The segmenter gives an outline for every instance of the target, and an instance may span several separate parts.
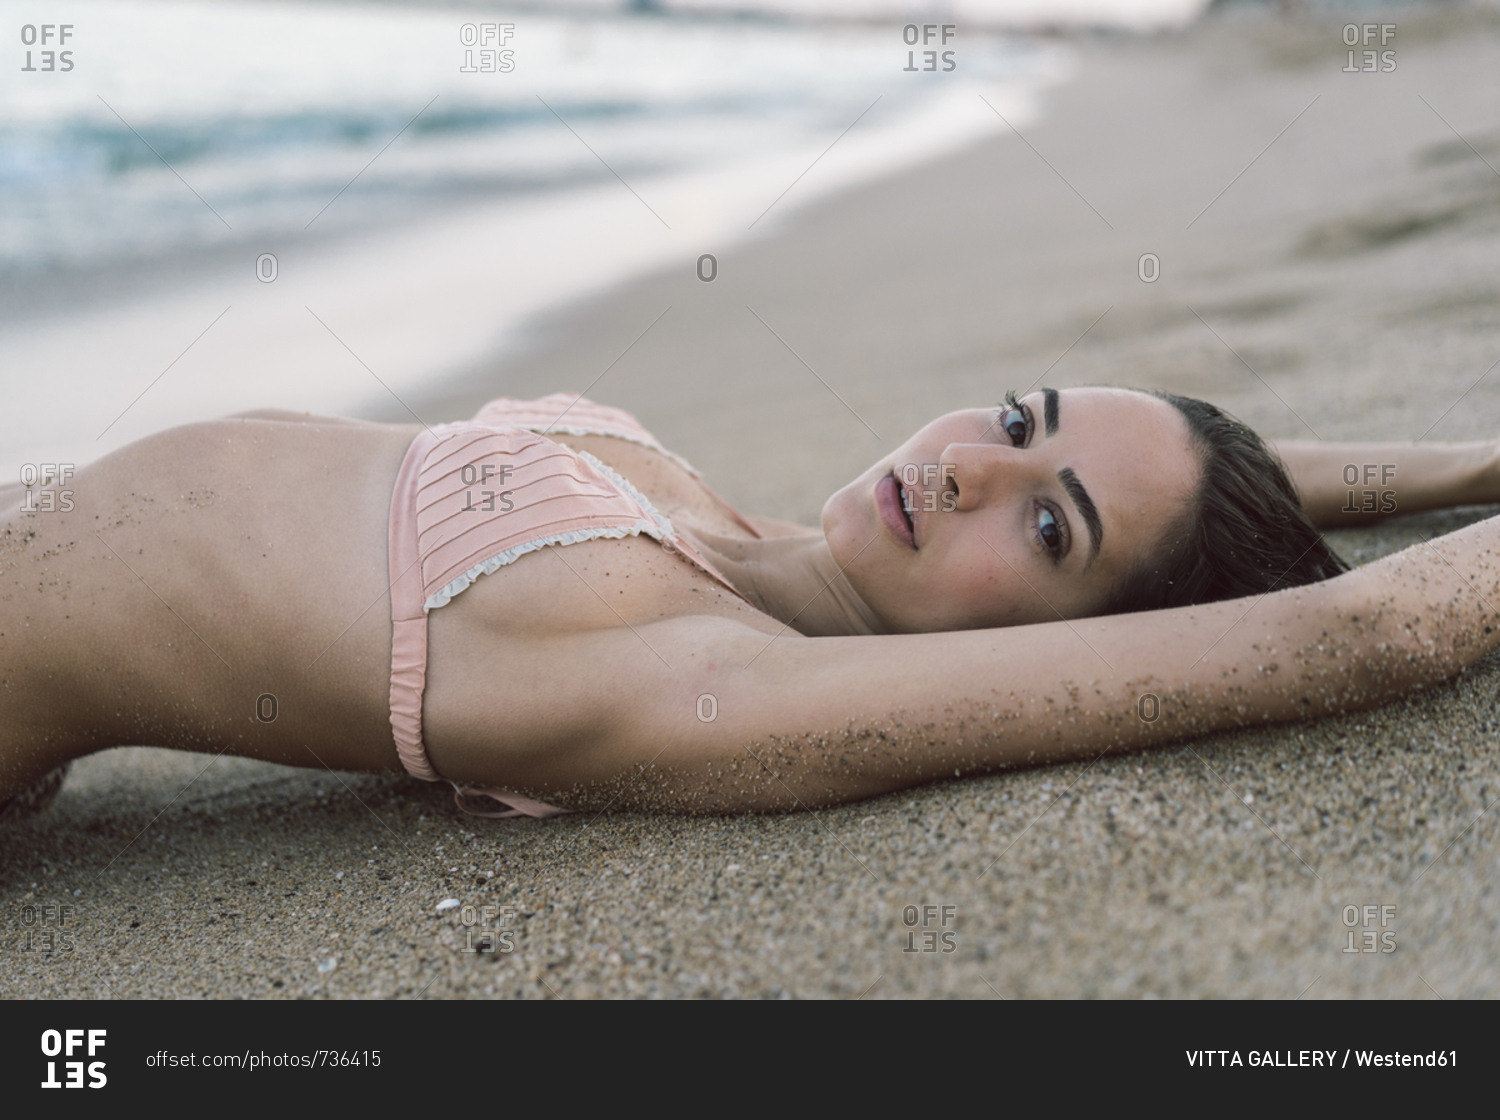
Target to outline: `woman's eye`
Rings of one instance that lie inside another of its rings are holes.
[[[1062,533],[1055,517],[1050,510],[1042,509],[1038,515],[1038,532],[1045,546],[1051,551],[1056,552],[1062,547]]]
[[[1018,408],[1006,407],[1001,410],[999,418],[999,425],[1010,439],[1015,446],[1020,446],[1025,443],[1028,426],[1024,414]]]

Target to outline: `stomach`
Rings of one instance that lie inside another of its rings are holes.
[[[75,725],[94,745],[139,744],[222,750],[307,766],[315,757],[335,769],[387,768],[374,742],[386,747],[390,628],[385,536],[392,482],[412,433],[405,427],[229,419],[185,425],[152,435],[89,464],[44,503],[41,492],[8,496],[5,583],[11,594],[0,600],[0,629],[26,636],[4,650],[6,664],[41,675],[65,695]]]

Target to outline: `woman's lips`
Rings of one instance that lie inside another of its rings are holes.
[[[902,494],[894,474],[888,474],[879,480],[875,489],[876,505],[883,524],[894,536],[911,549],[916,550],[913,527],[903,509]]]

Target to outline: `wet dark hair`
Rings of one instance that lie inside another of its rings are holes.
[[[1155,553],[1137,566],[1119,584],[1098,614],[1116,614],[1200,604],[1258,594],[1328,579],[1350,569],[1327,544],[1307,516],[1284,464],[1254,431],[1213,404],[1161,391],[1139,389],[1174,406],[1187,422],[1202,475],[1189,507],[1165,533]]]

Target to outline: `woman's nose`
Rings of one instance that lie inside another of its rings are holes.
[[[986,443],[953,443],[944,448],[938,470],[944,481],[944,488],[956,492],[953,508],[961,511],[972,510],[1028,479],[1037,466],[1037,456],[1026,449]]]

